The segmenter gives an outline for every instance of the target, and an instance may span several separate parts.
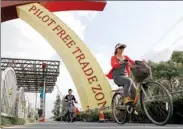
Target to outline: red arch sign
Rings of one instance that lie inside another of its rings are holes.
[[[85,1],[65,2],[52,2],[55,0],[50,0],[49,2],[45,2],[41,1],[37,3],[39,3],[50,11],[52,12],[59,11],[64,11],[81,10],[86,10],[101,11],[105,8],[106,2],[104,1],[101,2],[97,1]],[[14,19],[18,18],[17,12],[16,10],[16,6],[22,5],[30,3],[35,3],[35,1],[1,1],[1,22],[3,22]]]

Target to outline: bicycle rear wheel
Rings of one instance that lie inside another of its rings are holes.
[[[112,110],[112,114],[115,121],[119,124],[124,124],[126,120],[127,116],[127,113],[125,105],[123,104],[123,100],[124,96],[123,98],[122,94],[118,93],[115,93],[112,99],[112,105],[111,103]]]
[[[143,109],[144,110],[146,115],[149,119],[152,122],[157,125],[163,125],[167,124],[167,123],[172,116],[173,114],[173,105],[172,98],[169,92],[165,88],[164,86],[159,83],[155,82],[148,82],[148,83],[141,86],[141,92],[140,99],[141,105]]]

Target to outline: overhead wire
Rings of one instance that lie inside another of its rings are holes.
[[[181,40],[183,39],[183,36],[182,36],[178,38],[170,45],[172,46],[176,44]],[[158,56],[162,53],[162,51],[160,52],[151,58],[151,60]]]
[[[58,92],[62,98],[64,97],[60,91],[56,83],[55,85],[56,87]]]
[[[152,47],[153,47],[160,43],[160,41],[162,41],[174,28],[177,27],[178,24],[182,21],[183,21],[183,17],[181,17],[168,31],[156,42],[154,43]],[[140,57],[142,58],[148,53],[148,52],[142,56]],[[157,56],[157,55],[156,54],[156,56]]]

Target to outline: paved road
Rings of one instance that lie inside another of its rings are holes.
[[[123,125],[119,125],[115,123],[95,123],[79,122],[72,123],[56,122],[45,122],[47,123],[33,124],[24,126],[20,126],[12,127],[10,128],[32,129],[117,129],[115,128],[120,129],[151,129],[175,129],[175,128],[179,129],[183,129],[183,125],[175,125],[159,126],[151,125],[135,124],[131,124],[127,123]]]

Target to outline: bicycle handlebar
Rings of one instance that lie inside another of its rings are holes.
[[[73,100],[69,101],[65,100],[65,102],[69,103],[73,103],[77,104],[78,102]]]

